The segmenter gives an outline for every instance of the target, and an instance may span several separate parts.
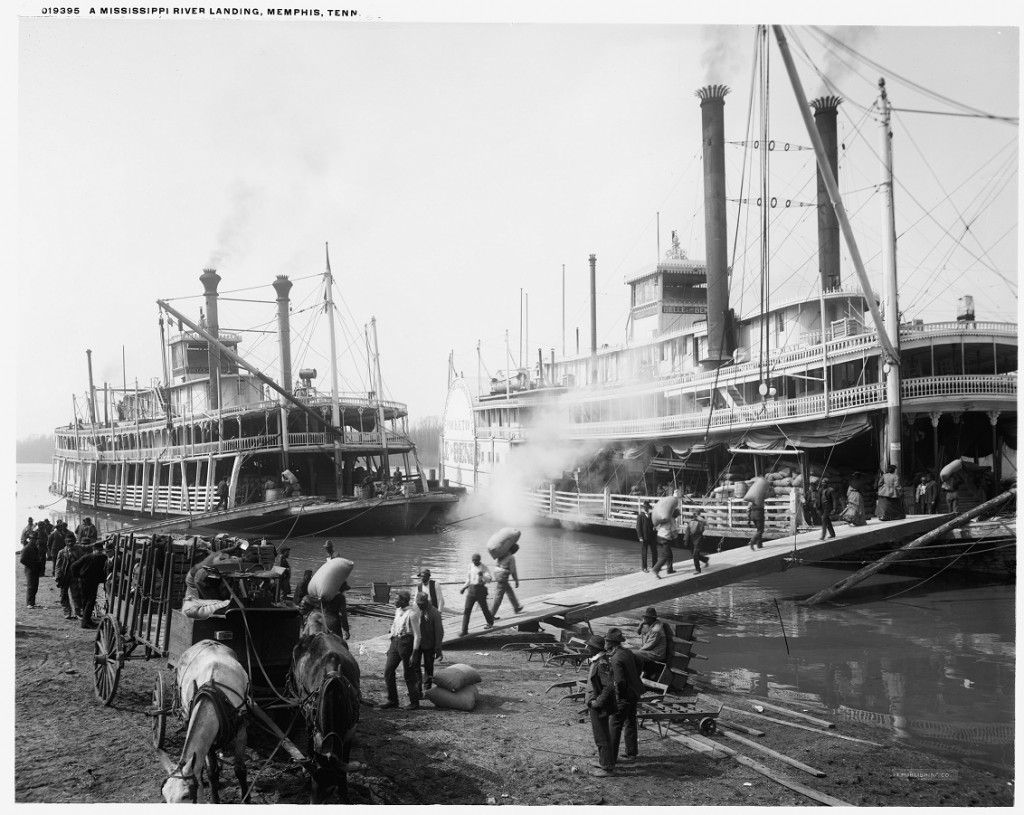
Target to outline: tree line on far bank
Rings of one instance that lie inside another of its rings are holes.
[[[421,464],[425,468],[438,467],[439,440],[442,420],[436,416],[428,416],[414,423],[410,429],[410,436],[416,445]],[[50,463],[54,448],[54,436],[50,434],[36,434],[16,440],[16,463]]]

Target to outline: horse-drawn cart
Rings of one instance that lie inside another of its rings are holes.
[[[217,560],[215,571],[228,599],[206,605],[188,596],[186,577],[211,551],[197,538],[178,542],[167,536],[113,535],[107,590],[107,612],[96,631],[93,690],[104,706],[113,702],[125,662],[136,659],[164,661],[156,671],[152,694],[153,746],[163,749],[170,716],[191,723],[182,758],[169,776],[188,783],[190,795],[195,795],[198,771],[190,754],[205,756],[210,765],[211,782],[216,773],[216,751],[209,748],[236,740],[236,774],[245,795],[244,744],[247,713],[280,740],[291,757],[310,771],[320,763],[317,748],[308,759],[276,724],[271,715],[276,709],[307,715],[310,703],[324,698],[324,687],[335,687],[328,682],[312,690],[301,684],[308,671],[295,675],[292,661],[310,655],[299,643],[311,644],[313,638],[303,637],[301,609],[280,596],[280,575],[270,567],[269,552],[251,550],[242,558]],[[200,751],[190,744],[198,715],[214,733]],[[341,638],[327,634],[355,667],[352,674],[358,706],[358,667]],[[310,733],[319,731],[315,721]]]

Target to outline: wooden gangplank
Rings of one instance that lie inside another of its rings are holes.
[[[763,548],[755,551],[746,546],[718,553],[708,553],[711,563],[696,575],[687,549],[675,548],[675,574],[663,573],[661,579],[640,571],[561,591],[528,598],[519,597],[524,610],[516,615],[506,598],[493,629],[484,629],[485,621],[478,606],[474,607],[466,637],[461,636],[462,614],[444,615],[444,642],[449,643],[493,633],[525,624],[557,620],[562,625],[582,622],[652,605],[726,585],[782,571],[794,565],[816,562],[880,544],[906,539],[937,528],[952,516],[927,515],[886,522],[870,519],[866,526],[854,527],[836,524],[836,538],[821,541],[818,529],[765,542]],[[387,650],[389,638],[385,636],[366,641],[362,644],[373,651]]]
[[[281,515],[320,499],[304,496],[250,504],[246,504],[223,510],[215,510],[164,519],[157,519],[117,530],[123,534],[149,532],[160,532],[204,526],[215,526],[225,521],[235,521],[247,518],[258,518]]]

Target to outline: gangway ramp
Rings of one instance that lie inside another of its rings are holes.
[[[217,526],[226,521],[237,521],[250,518],[264,518],[268,520],[285,516],[290,510],[314,503],[319,503],[321,499],[308,496],[303,496],[250,504],[244,504],[224,510],[215,510],[164,519],[156,519],[117,530],[122,534],[160,532],[166,532],[179,529],[186,530],[196,527]]]
[[[783,571],[795,560],[804,563],[816,562],[880,544],[906,540],[935,529],[950,519],[953,515],[927,515],[886,522],[870,519],[866,526],[856,527],[837,524],[835,537],[821,542],[818,529],[763,542],[763,548],[755,551],[746,546],[718,553],[704,551],[712,559],[700,574],[695,573],[688,549],[675,548],[675,574],[662,573],[661,579],[640,570],[602,581],[529,598],[519,598],[524,610],[515,615],[506,598],[493,628],[484,629],[485,621],[478,606],[474,607],[467,635],[461,636],[462,614],[444,616],[444,643],[451,643],[527,624],[557,620],[563,626],[642,608],[730,584]],[[385,636],[366,641],[363,646],[376,650],[387,650],[389,638]]]

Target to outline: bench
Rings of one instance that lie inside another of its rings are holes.
[[[689,667],[692,659],[706,659],[706,657],[693,653],[692,649],[695,644],[708,642],[696,638],[693,633],[695,628],[694,624],[680,624],[675,626],[662,622],[666,635],[666,647],[667,653],[665,662],[654,663],[654,672],[649,665],[642,671],[641,679],[646,687],[659,691],[662,695],[673,694],[684,694],[695,695],[696,691],[689,680],[693,676],[701,676],[700,672]]]

